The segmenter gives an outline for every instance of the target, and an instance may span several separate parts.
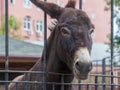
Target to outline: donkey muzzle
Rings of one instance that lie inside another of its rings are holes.
[[[77,50],[74,57],[74,63],[73,67],[74,75],[77,79],[82,79],[83,80],[88,78],[89,73],[92,69],[92,63],[89,52],[87,48],[81,48]]]

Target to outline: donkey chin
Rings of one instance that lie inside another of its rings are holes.
[[[87,48],[82,48],[78,49],[75,53],[74,60],[73,68],[73,72],[75,77],[80,80],[84,80],[88,78],[89,73],[92,69],[92,63],[89,52]]]
[[[89,73],[83,73],[76,69],[74,71],[74,75],[76,79],[80,80],[84,80],[88,79]]]

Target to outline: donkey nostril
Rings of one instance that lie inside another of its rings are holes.
[[[79,69],[81,68],[81,66],[80,62],[76,62],[75,65],[76,68]]]
[[[86,63],[79,61],[78,60],[75,64],[76,69],[80,71],[85,71],[90,72],[92,69],[92,63]]]
[[[77,61],[75,65],[76,65],[77,68],[79,65],[79,63]]]
[[[92,62],[88,67],[88,72],[92,70]]]

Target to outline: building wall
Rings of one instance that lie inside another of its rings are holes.
[[[36,24],[37,20],[41,20],[43,23],[44,21],[43,17],[44,13],[35,6],[31,4],[31,5],[30,9],[29,7],[27,8],[24,4],[24,0],[15,0],[15,4],[11,4],[10,0],[9,1],[9,15],[12,15],[18,19],[21,23],[21,34],[23,35],[24,39],[24,40],[28,40],[32,41],[37,40],[35,41],[40,40],[43,38],[43,35],[37,36],[36,28]],[[31,21],[31,30],[29,31],[25,30],[24,25],[24,20],[26,17],[30,17]]]
[[[109,41],[107,37],[107,36],[110,32],[110,23],[111,25],[110,20],[110,11],[105,11],[105,9],[104,11],[105,7],[106,4],[104,0],[91,0],[93,1],[89,0],[83,0],[83,10],[87,12],[90,17],[92,21],[95,26],[95,31],[94,35],[93,40],[95,43],[104,43]]]
[[[0,0],[0,27],[3,21],[5,10],[5,5],[4,0]]]
[[[105,8],[106,4],[104,0],[82,0],[83,2],[83,9],[88,15],[95,26],[95,31],[92,36],[93,38],[93,45],[92,49],[91,56],[93,60],[101,60],[105,57],[111,56],[110,55],[110,53],[106,52],[109,48],[109,46],[105,44],[107,42],[108,44],[109,40],[107,36],[110,34],[111,25],[110,20],[110,9],[109,11],[105,11]]]
[[[23,36],[24,36],[24,40],[31,41],[43,41],[43,32],[42,33],[38,36],[36,32],[36,22],[37,20],[41,20],[44,23],[44,13],[41,9],[39,9],[34,5],[32,4],[30,8],[26,8],[24,5],[24,0],[12,0],[13,1],[15,1],[15,3],[11,3],[11,1],[11,0],[10,0],[9,1],[9,15],[13,15],[15,17],[20,21],[22,25],[21,27],[21,31],[20,31]],[[108,38],[106,37],[110,31],[110,11],[104,11],[105,4],[104,0],[91,0],[93,1],[89,0],[83,0],[83,9],[88,15],[91,19],[92,21],[95,26],[95,33],[93,35],[93,41],[96,43],[101,43],[108,42]],[[28,33],[24,28],[24,21],[25,17],[29,17],[31,18],[32,26],[32,32],[28,34]],[[47,0],[50,2],[54,2],[61,6],[64,6],[67,2],[67,0]],[[0,0],[2,2],[0,6],[0,12],[4,12],[3,7],[4,7],[3,0]],[[48,26],[50,26],[51,20],[49,16],[48,19]],[[76,6],[78,9],[79,5],[79,0],[77,0],[77,6]],[[50,33],[48,30],[48,37]],[[43,30],[44,32],[44,27],[43,28]],[[44,26],[44,25],[43,23],[43,26]]]
[[[18,32],[21,36],[22,34],[23,40],[30,42],[35,43],[42,45],[43,45],[44,31],[44,12],[40,9],[39,9],[34,5],[32,3],[30,8],[26,8],[24,5],[24,0],[8,0],[9,2],[9,15],[12,15],[18,19],[21,23],[21,27],[18,31]],[[83,0],[83,9],[88,15],[93,23],[95,27],[95,31],[92,36],[93,38],[93,42],[94,46],[92,51],[93,59],[101,59],[102,59],[104,54],[104,56],[105,57],[109,55],[105,53],[107,48],[106,45],[104,45],[105,42],[109,42],[107,36],[110,32],[110,11],[106,11],[104,10],[105,6],[105,4],[104,0]],[[30,17],[31,21],[31,32],[30,32],[24,28],[24,20],[26,17]],[[56,3],[57,4],[61,6],[65,6],[67,2],[67,0],[47,0],[47,1]],[[43,22],[42,28],[42,32],[38,33],[37,34],[37,29],[36,24],[37,20],[39,20]],[[4,0],[0,0],[2,2],[0,6],[0,12],[3,12],[4,14],[4,4],[2,4]],[[51,22],[54,20],[52,19],[48,16],[48,20],[47,25],[48,27],[51,26]],[[79,0],[75,0],[77,1],[76,5],[77,4],[76,8],[78,9],[79,7]],[[101,49],[104,53],[99,52],[99,51],[98,43],[101,48]],[[50,34],[50,32],[48,29],[47,31],[47,36],[51,35]],[[15,1],[15,3],[11,3],[11,1]],[[96,51],[100,53],[97,54],[96,56]],[[95,58],[94,57],[95,55]]]

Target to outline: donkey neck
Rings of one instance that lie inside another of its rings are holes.
[[[71,82],[71,81],[73,77],[69,76],[70,77],[64,77],[63,76],[64,80],[62,80],[62,74],[67,74],[71,72],[67,72],[70,70],[67,68],[67,65],[61,61],[57,54],[55,50],[55,46],[53,44],[49,51],[49,55],[47,59],[48,60],[47,63],[47,73],[48,71],[47,78],[47,82],[61,83],[62,82]],[[48,84],[50,85],[47,85],[47,90],[53,90],[53,85],[52,84]],[[61,90],[61,85],[54,85],[55,86],[55,90]],[[68,90],[70,90],[66,88],[68,88],[68,86],[64,86],[64,90]]]
[[[56,45],[56,38],[57,36],[55,30],[51,33],[51,34],[47,42],[47,72],[58,73],[60,73],[62,65],[62,63],[60,59],[59,59],[57,54],[56,51],[57,46]]]
[[[63,61],[65,60],[62,60],[58,57],[62,57],[58,55],[56,49],[57,51],[58,46],[56,44],[58,36],[57,38],[58,34],[58,33],[55,29],[54,32],[53,30],[47,42],[47,71],[50,72],[54,72],[52,73],[56,72],[54,73],[59,73],[63,72],[62,68],[63,70],[63,67],[67,67],[67,66]]]
[[[47,72],[51,72],[53,74],[48,74],[48,81],[55,82],[61,82],[61,74],[60,73],[64,74],[68,74],[72,73],[66,64],[63,62],[65,60],[62,60],[59,58],[60,56],[59,57],[56,51],[57,46],[56,45],[57,39],[57,35],[58,33],[54,31],[51,33],[51,35],[48,40],[47,45]],[[57,73],[57,75],[54,74]]]
[[[60,60],[60,59],[57,54],[55,48],[57,48],[56,44],[55,35],[56,37],[55,31],[53,31],[50,36],[47,42],[47,56],[46,60],[47,58],[47,62],[46,64],[47,68],[46,68],[48,73],[47,74],[47,82],[53,82],[60,83],[61,81],[61,74],[58,73],[66,74],[70,74],[71,72],[68,68],[66,64],[62,62],[64,60]],[[31,70],[36,71],[42,71],[44,67],[43,68],[44,59],[42,54],[41,60],[38,61]],[[66,76],[64,79],[65,82],[69,82],[71,81],[73,77],[69,76],[70,77]],[[53,90],[52,87],[52,85],[47,85],[47,90]],[[61,90],[60,88],[61,86],[59,85],[54,86],[58,89],[56,90]],[[38,78],[41,76],[37,75],[39,76],[35,76],[38,77]],[[35,77],[32,79],[34,80]]]

